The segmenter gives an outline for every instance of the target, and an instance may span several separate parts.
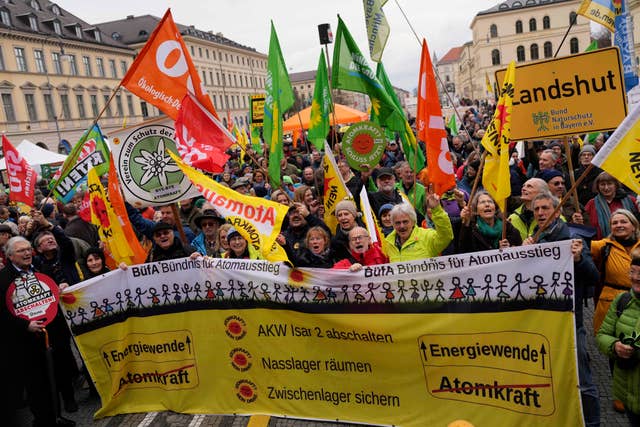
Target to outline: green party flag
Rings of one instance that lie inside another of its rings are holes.
[[[329,88],[328,76],[324,51],[321,49],[316,76],[313,101],[311,106],[310,121],[307,139],[312,142],[316,148],[320,151],[324,148],[324,143],[330,128],[330,116],[331,102]]]
[[[264,106],[263,138],[269,149],[269,157],[268,172],[271,186],[276,188],[281,186],[280,163],[284,156],[282,143],[283,127],[282,114],[294,104],[294,95],[273,22],[271,22],[271,31],[267,67],[267,75],[265,87],[266,95]]]
[[[396,107],[382,85],[378,80],[350,34],[342,19],[338,17],[338,24],[333,57],[332,84],[333,89],[342,89],[367,94],[371,101],[371,107],[382,123],[386,122],[390,115],[396,111]]]
[[[66,159],[63,165],[51,182],[49,187],[52,191],[53,195],[64,203],[69,203],[76,191],[79,185],[86,183],[89,170],[95,167],[98,177],[107,173],[109,169],[109,158],[110,152],[106,142],[98,125],[96,124],[89,129],[85,131],[80,139]]]
[[[455,112],[454,112],[447,125],[449,129],[452,136],[457,136],[459,133],[459,129]]]
[[[260,131],[259,127],[251,125],[250,128],[250,136],[253,150],[257,153],[261,155],[263,154],[262,146],[261,141],[260,135]]]

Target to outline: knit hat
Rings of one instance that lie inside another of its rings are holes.
[[[547,183],[552,179],[556,177],[563,177],[563,173],[555,169],[547,169],[542,171],[541,171],[539,175],[539,178],[543,179]]]
[[[349,200],[342,200],[336,204],[335,213],[336,217],[339,212],[340,211],[345,210],[349,211],[356,219],[358,217],[357,208],[354,202]]]
[[[580,155],[581,154],[585,152],[589,152],[593,154],[595,157],[596,151],[596,150],[594,146],[585,144],[580,151]]]
[[[390,203],[386,203],[380,207],[378,214],[378,216],[380,216],[385,212],[390,211],[393,207],[394,205]]]
[[[234,227],[230,227],[227,232],[227,236],[226,237],[228,242],[235,236],[240,234]]]

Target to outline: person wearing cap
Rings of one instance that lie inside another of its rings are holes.
[[[398,162],[395,168],[397,175],[400,179],[400,181],[396,183],[396,189],[404,193],[409,201],[413,204],[417,211],[421,213],[424,216],[426,212],[425,207],[425,203],[426,189],[422,184],[416,181],[416,175],[415,173],[407,161]]]
[[[232,226],[228,230],[226,238],[229,245],[229,248],[223,256],[224,258],[239,259],[262,259],[258,251],[254,249],[252,245],[249,245],[246,239]]]
[[[160,221],[154,225],[152,232],[153,245],[146,259],[147,263],[159,261],[163,261],[182,258],[190,256],[194,258],[200,255],[193,246],[187,244],[183,244],[180,239],[175,237],[173,226],[163,221]]]
[[[388,263],[390,259],[382,252],[379,242],[372,243],[371,238],[366,228],[358,226],[354,226],[348,233],[349,245],[349,251],[346,257],[337,262],[333,267],[335,269],[348,269],[353,272],[361,270],[363,266],[375,265]]]
[[[390,212],[394,205],[390,204],[385,204],[380,207],[378,214],[378,221],[380,225],[380,230],[385,237],[393,231],[393,224],[391,218]]]
[[[220,249],[218,243],[217,237],[219,227],[226,222],[214,209],[206,209],[194,220],[196,225],[201,231],[191,242],[191,245],[201,254],[213,257],[218,257]]]
[[[292,177],[284,174],[281,179],[282,183],[282,185],[281,189],[286,192],[290,199],[294,199],[295,186]]]
[[[395,205],[391,211],[391,217],[394,229],[385,239],[387,243],[387,254],[391,263],[395,262],[416,260],[438,256],[449,244],[454,239],[453,230],[448,216],[440,203],[440,197],[430,190],[426,198],[427,208],[431,210],[431,218],[435,227],[427,229],[418,226],[415,209],[407,202]]]
[[[236,179],[231,186],[231,189],[241,194],[245,195],[249,195],[249,190],[251,185],[248,179],[244,177],[239,177],[241,178]]]
[[[349,253],[349,240],[348,233],[355,227],[364,225],[360,218],[360,214],[357,209],[355,202],[348,200],[342,200],[337,203],[334,213],[338,223],[335,234],[331,240],[331,247],[334,252],[337,259],[342,259],[348,257]]]
[[[576,190],[579,202],[584,205],[592,198],[596,196],[597,193],[593,191],[593,184],[598,175],[602,172],[601,168],[593,166],[588,172],[587,176],[581,181]],[[585,144],[580,151],[578,157],[578,166],[574,171],[574,175],[576,182],[587,170],[596,154],[596,148],[592,145]]]
[[[396,188],[396,177],[392,169],[387,167],[383,167],[374,171],[375,182],[377,188],[376,192],[369,193],[369,199],[373,212],[378,212],[381,206],[388,203],[395,205],[403,202],[402,196]]]
[[[559,171],[555,169],[541,171],[540,178],[547,182],[550,193],[559,199],[563,198],[566,192],[565,176]],[[583,207],[579,206],[579,210],[576,211],[574,196],[565,201],[561,208],[562,218],[563,220],[582,225],[585,221],[583,214]]]
[[[381,159],[380,164],[384,167],[392,168],[400,161],[405,160],[405,157],[396,140],[389,140]]]

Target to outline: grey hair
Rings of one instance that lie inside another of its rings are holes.
[[[393,223],[395,217],[399,214],[404,214],[408,215],[411,220],[413,221],[414,225],[417,223],[417,218],[415,210],[413,206],[406,202],[394,205],[390,213],[391,219]]]
[[[551,149],[545,149],[543,152],[543,153],[550,154],[555,162],[559,159],[559,156]]]
[[[31,244],[27,239],[22,236],[14,236],[7,241],[4,247],[4,250],[7,257],[12,256],[14,253],[15,247],[17,243],[23,242],[28,243],[30,247],[32,245]]]
[[[554,209],[558,207],[559,203],[559,199],[553,195],[549,192],[542,192],[537,195],[536,195],[532,201],[532,208],[537,200],[551,200]]]

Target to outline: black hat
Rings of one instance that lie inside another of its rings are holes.
[[[6,232],[13,236],[14,234],[13,230],[10,225],[6,224],[0,224],[0,232]]]
[[[391,176],[395,178],[395,175],[392,169],[388,167],[382,167],[377,170],[376,179],[377,179],[383,176]]]
[[[201,224],[204,219],[211,219],[215,220],[221,225],[225,223],[225,219],[220,216],[215,209],[207,209],[203,211],[201,215],[197,216],[194,221],[198,228],[201,228]]]
[[[173,226],[165,222],[161,221],[160,221],[156,223],[153,228],[153,234],[154,234],[159,231],[166,230],[173,230]]]

